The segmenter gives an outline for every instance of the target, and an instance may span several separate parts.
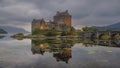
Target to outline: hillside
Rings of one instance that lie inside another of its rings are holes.
[[[0,28],[0,34],[7,34],[7,33],[4,29]]]
[[[120,31],[120,22],[106,26],[100,27],[94,26],[95,28],[101,31],[110,30],[116,31]]]
[[[29,32],[21,28],[14,27],[8,26],[0,26],[0,28],[4,29],[6,31],[10,34],[21,33],[29,33]]]

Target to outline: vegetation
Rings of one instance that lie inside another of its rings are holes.
[[[74,36],[78,35],[77,30],[76,32],[75,28],[72,27],[70,31],[71,32],[62,31],[61,36]]]
[[[51,30],[52,31],[48,30],[41,30],[37,28],[32,32],[32,35],[39,35],[37,36],[42,35],[50,36],[49,35],[51,36],[55,34],[55,31]]]
[[[21,36],[25,35],[23,33],[18,33],[17,35]]]
[[[23,33],[20,33],[16,34],[10,37],[19,38],[17,37],[21,38],[25,36],[24,35]]]
[[[73,27],[72,26],[70,33],[67,35],[73,35],[74,36],[78,35],[76,29]]]
[[[4,30],[0,28],[0,34],[6,34],[8,33]]]
[[[45,30],[35,29],[32,33],[32,35],[37,35],[37,36],[41,35],[50,36],[69,36],[73,35],[73,36],[77,35],[77,34],[76,30],[72,27],[70,32],[65,31],[61,31],[49,30]]]
[[[40,29],[35,29],[32,33],[32,35],[36,35],[40,34]]]
[[[120,39],[120,35],[118,34],[113,37],[116,39]]]
[[[93,27],[88,27],[86,26],[82,28],[83,32],[90,32],[99,31],[97,29]]]
[[[45,34],[45,36],[56,36],[57,34],[57,32],[53,31],[47,31]]]
[[[81,32],[77,32],[78,36],[82,36],[84,34]]]
[[[106,35],[106,34],[102,36],[101,39],[106,41],[110,39],[109,35]]]
[[[23,33],[20,33],[16,34],[10,37],[17,39],[18,40],[22,40],[24,38],[24,34]]]
[[[64,39],[60,40],[54,39],[50,40],[46,39],[44,40],[36,39],[32,39],[32,43],[36,45],[44,44],[48,43],[49,44],[56,44],[54,45],[59,44],[75,44],[77,42],[81,42],[79,40],[75,40],[71,39],[73,40],[67,39],[68,40]]]
[[[67,32],[63,31],[61,34],[61,36],[66,36],[67,34]]]

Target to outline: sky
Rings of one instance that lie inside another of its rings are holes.
[[[63,12],[62,11],[68,10],[69,12],[72,16],[72,25],[76,28],[80,28],[84,26],[104,26],[112,24],[119,22],[120,22],[120,0],[0,0],[0,25],[5,26],[12,26],[16,27],[23,28],[28,31],[31,31],[31,23],[33,19],[39,19],[44,18],[47,20],[45,21],[52,20],[53,18],[57,11]]]

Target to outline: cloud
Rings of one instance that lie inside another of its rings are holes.
[[[56,11],[62,11],[69,10],[69,11],[72,16],[73,24],[75,27],[82,26],[90,26],[95,25],[99,26],[112,24],[117,22],[120,21],[120,4],[120,0],[0,0],[0,24],[3,25],[8,25],[18,27],[20,27],[30,31],[30,24],[32,20],[32,19],[37,18],[37,19],[42,18],[48,19],[46,20],[52,19],[53,15],[57,14],[56,13]],[[15,26],[16,25],[18,26]]]

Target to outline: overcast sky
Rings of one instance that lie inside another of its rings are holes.
[[[30,25],[31,21],[35,18],[36,19],[45,18],[47,20],[52,19],[52,18],[56,13],[58,11],[62,11],[69,10],[69,12],[72,16],[72,24],[77,28],[81,27],[82,26],[99,26],[113,24],[119,22],[120,22],[120,0],[0,0],[0,25],[14,26],[17,27],[24,28],[26,30],[30,31]]]

